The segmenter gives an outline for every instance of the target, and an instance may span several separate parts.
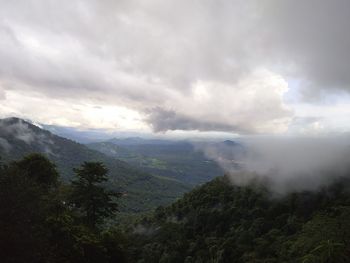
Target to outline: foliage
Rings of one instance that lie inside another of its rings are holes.
[[[94,229],[99,222],[103,219],[111,216],[118,210],[113,198],[120,197],[120,194],[116,192],[105,190],[101,183],[108,181],[107,174],[108,170],[104,167],[102,163],[96,162],[85,162],[81,167],[74,169],[77,179],[72,182],[72,190],[70,198],[72,204],[84,213],[84,218],[87,225]]]
[[[42,155],[35,153],[33,153],[26,156],[21,160],[16,163],[16,167],[20,169],[24,173],[26,177],[28,177],[32,179],[40,185],[46,186],[48,188],[57,186],[58,178],[58,173],[55,165]]]
[[[22,160],[0,166],[0,262],[20,263],[25,262],[30,263],[59,262],[67,263],[100,262],[105,263],[126,261],[125,251],[123,243],[125,239],[117,230],[104,227],[100,230],[92,229],[82,222],[80,212],[68,203],[69,193],[74,192],[69,185],[63,184],[58,181],[57,172],[54,165],[46,157],[36,154],[25,156]],[[114,211],[115,204],[109,201],[110,193],[100,186],[95,186],[98,192],[93,191],[91,197],[95,200],[94,196],[105,198],[97,198],[99,207],[104,207],[109,212],[98,213],[97,219],[103,221],[104,217],[108,215],[110,211]],[[92,177],[92,182],[100,182],[105,180],[105,171],[102,165],[98,163],[84,163],[82,167],[76,170],[82,179],[86,174],[89,180],[92,172],[100,171],[97,177]],[[83,196],[79,200],[84,203]],[[96,169],[86,169],[91,167]]]
[[[209,181],[218,176],[223,174],[222,170],[216,162],[206,157],[204,153],[199,151],[191,142],[181,141],[142,139],[138,142],[131,139],[127,139],[121,140],[114,139],[104,142],[93,143],[86,145],[90,148],[101,152],[107,155],[124,161],[147,172],[172,179],[186,184],[192,187]]]
[[[132,249],[134,262],[308,262],[350,262],[350,196],[347,190],[350,185],[349,181],[345,179],[317,192],[307,192],[293,193],[279,197],[274,196],[265,188],[259,184],[242,187],[232,186],[226,178],[218,178],[185,195],[182,199],[165,208],[159,207],[152,216],[145,217],[136,224],[130,231],[134,246]]]
[[[151,210],[160,205],[166,205],[171,203],[185,192],[189,190],[188,186],[178,181],[172,181],[164,177],[155,176],[139,169],[134,168],[125,162],[109,157],[104,154],[68,139],[55,135],[50,132],[23,120],[16,118],[9,118],[5,119],[0,119],[0,138],[9,144],[10,148],[4,148],[0,143],[0,154],[6,162],[20,159],[29,154],[36,153],[40,153],[49,158],[49,160],[55,163],[62,179],[66,183],[73,179],[72,169],[78,166],[85,161],[92,162],[103,162],[106,167],[109,171],[108,189],[124,193],[119,202],[119,209],[124,213],[137,213]]]
[[[264,262],[306,263],[314,262],[341,263],[350,261],[350,181],[346,178],[342,178],[330,185],[314,192],[299,192],[278,196],[273,195],[262,185],[257,183],[242,187],[231,185],[227,177],[221,177],[195,189],[168,207],[159,207],[153,212],[138,218],[134,224],[117,225],[105,220],[116,212],[115,195],[107,187],[107,168],[100,162],[85,162],[75,170],[76,178],[71,184],[60,182],[55,166],[45,157],[34,153],[20,160],[6,164],[0,163],[0,260],[5,263],[30,262],[74,263],[151,262]]]

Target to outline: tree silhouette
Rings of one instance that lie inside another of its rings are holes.
[[[93,229],[106,218],[112,216],[118,209],[114,199],[120,196],[120,194],[115,192],[106,190],[102,184],[108,180],[107,175],[108,171],[101,162],[84,162],[80,168],[74,169],[77,179],[72,182],[72,187],[71,200],[72,204],[82,212],[85,223]]]

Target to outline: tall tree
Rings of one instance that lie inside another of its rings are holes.
[[[38,154],[33,154],[25,157],[22,160],[5,165],[0,164],[0,254],[1,262],[46,262],[50,252],[49,242],[50,230],[46,224],[47,220],[51,215],[51,208],[56,205],[56,201],[52,197],[58,183],[57,178],[58,175],[53,164],[45,157]]]
[[[74,171],[77,177],[76,180],[72,181],[72,187],[71,200],[72,204],[82,212],[84,220],[88,226],[94,229],[100,223],[106,218],[112,216],[118,209],[115,199],[121,195],[115,192],[106,190],[102,184],[108,180],[107,175],[108,171],[101,162],[84,162],[80,168],[74,169]]]

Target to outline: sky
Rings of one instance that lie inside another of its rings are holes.
[[[303,1],[285,0],[165,0],[24,0],[12,1],[0,0],[0,117],[15,116],[46,124],[74,127],[81,129],[100,129],[108,131],[135,131],[158,134],[228,134],[242,136],[269,135],[273,134],[284,135],[319,136],[350,133],[350,0],[307,0]]]

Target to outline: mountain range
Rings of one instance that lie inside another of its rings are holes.
[[[18,159],[28,154],[35,152],[44,154],[57,165],[63,181],[68,181],[72,179],[73,173],[72,169],[79,166],[86,161],[98,161],[103,162],[109,171],[109,178],[108,187],[124,193],[122,199],[121,210],[127,212],[137,212],[150,210],[157,206],[170,203],[190,189],[189,186],[172,178],[152,174],[142,171],[131,166],[127,163],[111,157],[77,142],[58,136],[31,123],[18,118],[8,118],[0,120],[0,156],[4,162]]]

